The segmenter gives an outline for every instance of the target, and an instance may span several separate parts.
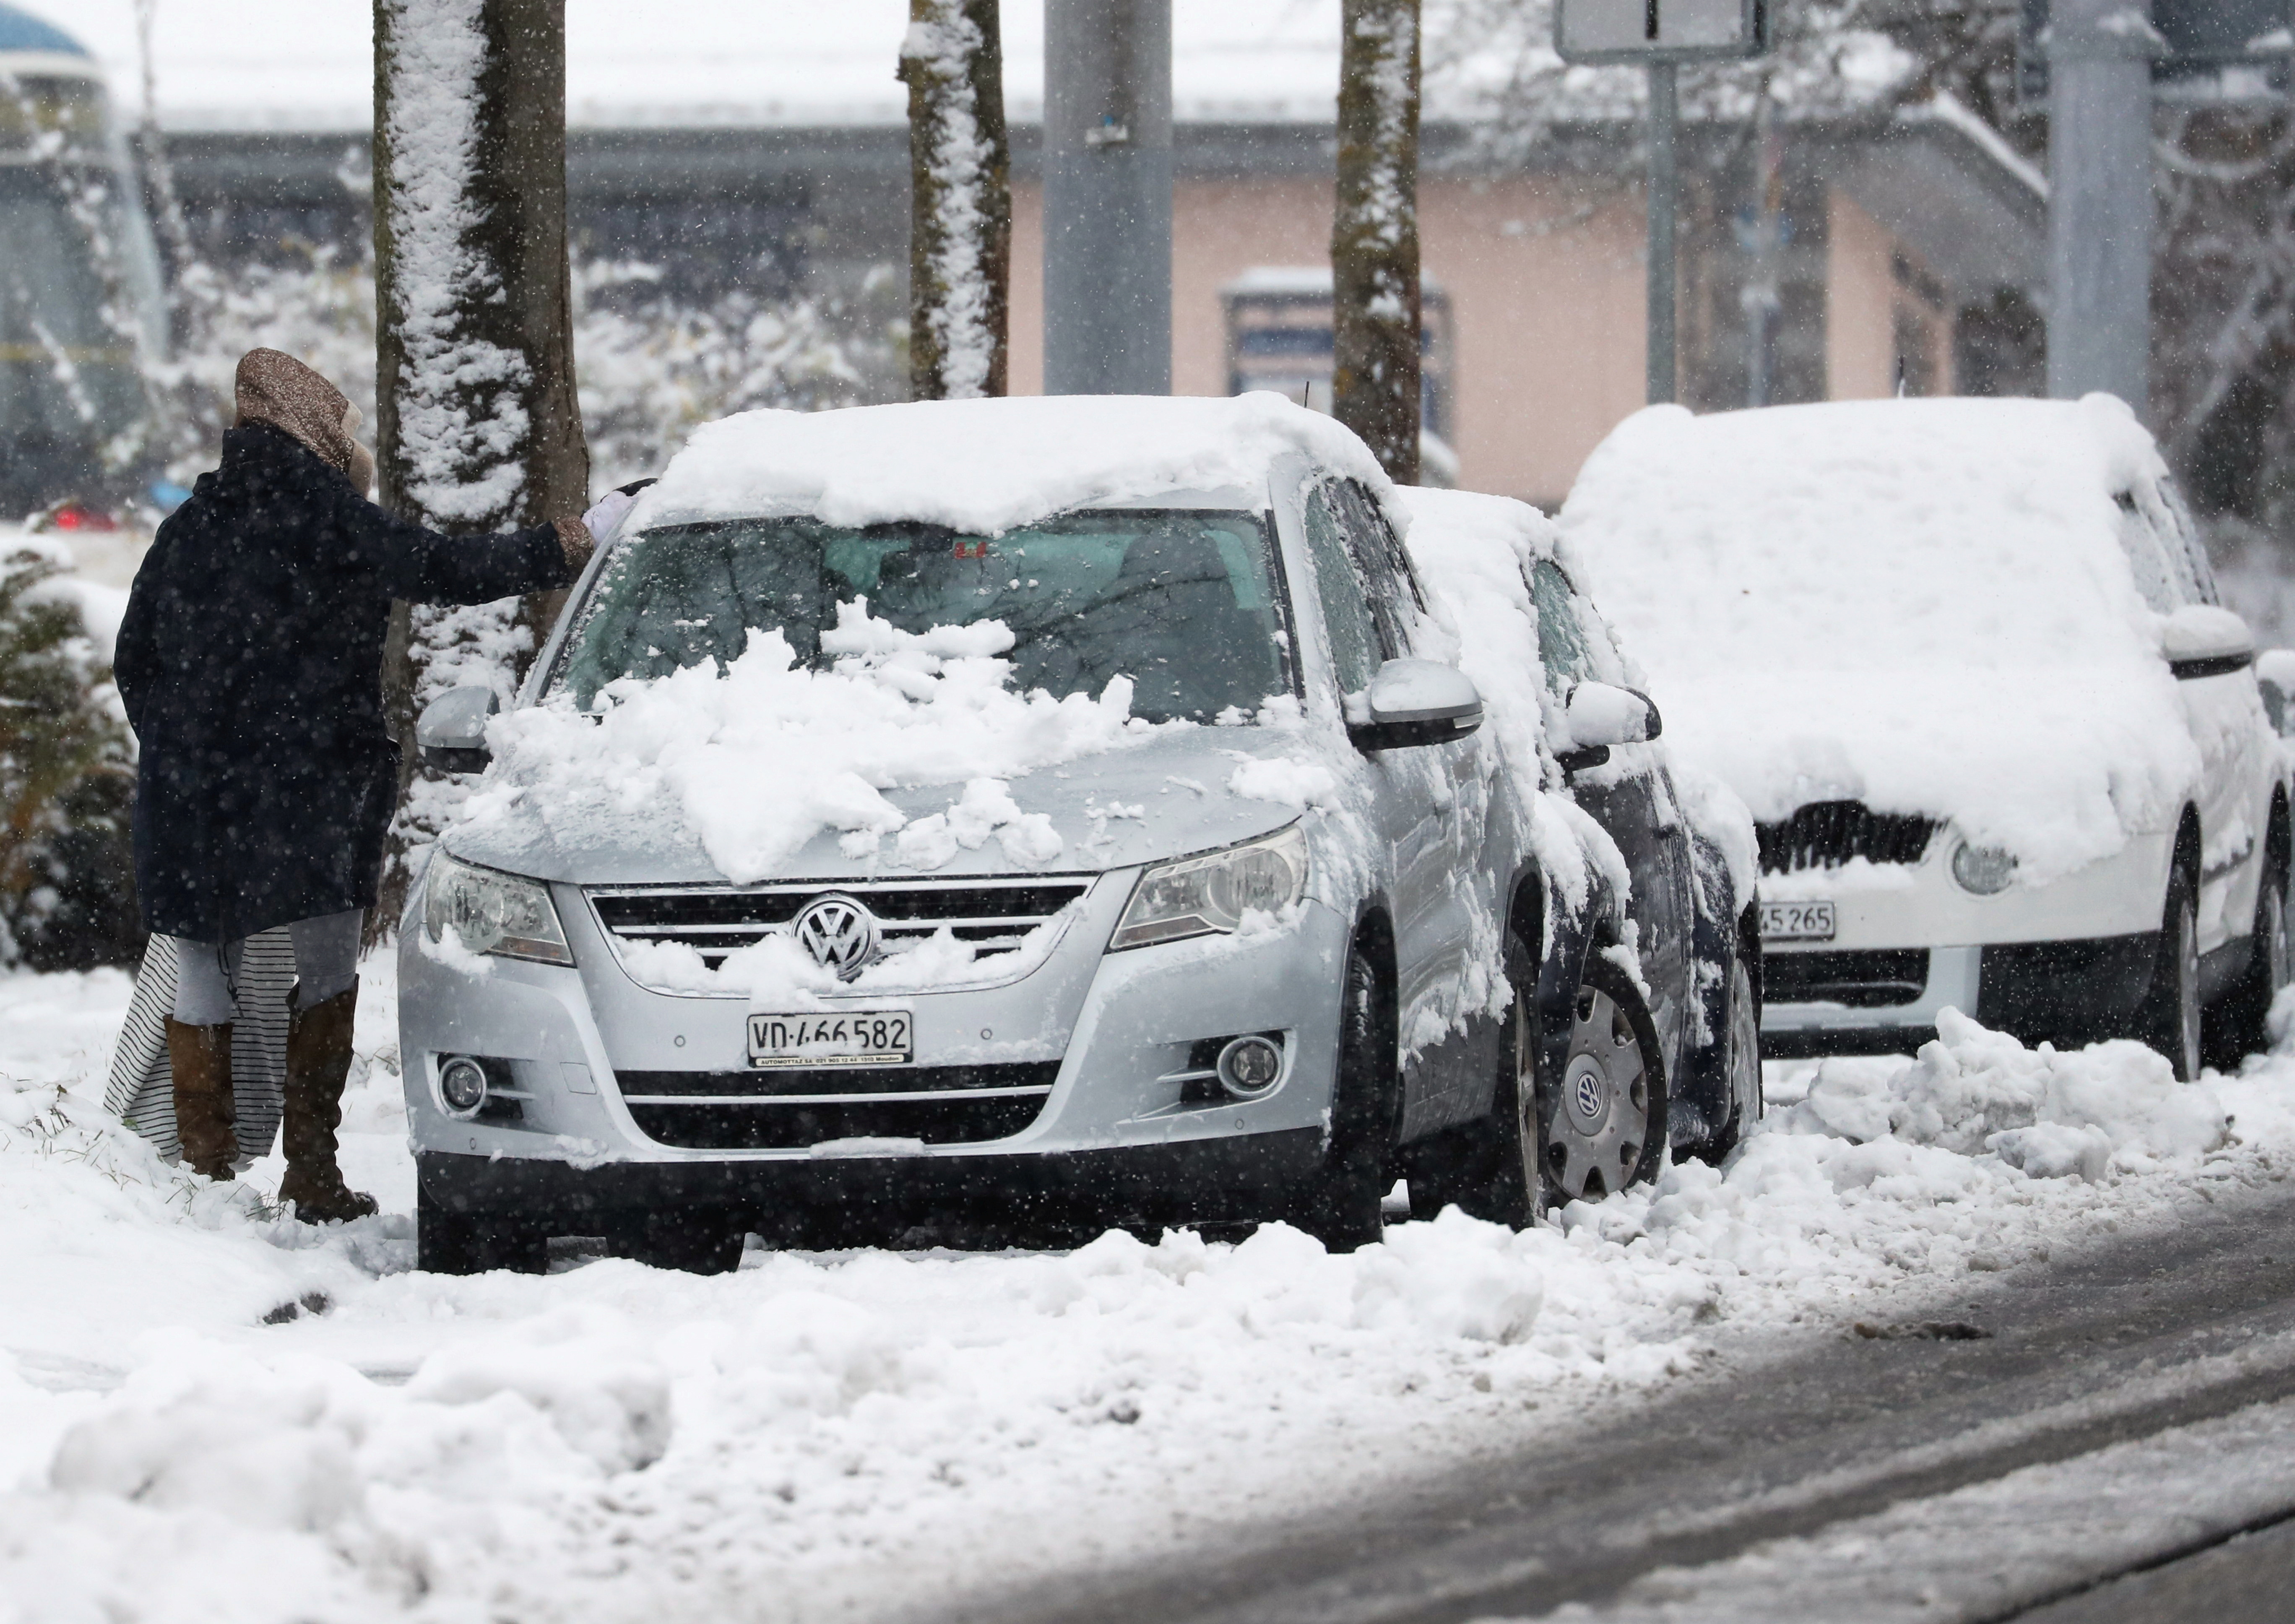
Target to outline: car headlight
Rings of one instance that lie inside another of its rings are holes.
[[[1246,910],[1272,913],[1299,900],[1309,875],[1308,843],[1302,829],[1295,823],[1277,833],[1215,853],[1154,865],[1141,876],[1108,945],[1111,951],[1237,929]]]
[[[539,882],[461,862],[441,851],[435,853],[425,881],[424,923],[428,938],[436,943],[451,928],[468,951],[568,966],[575,963],[547,888]]]
[[[1964,889],[1977,895],[1993,895],[2005,890],[2013,881],[2018,864],[2014,854],[2001,847],[1973,845],[1963,840],[1956,846],[1951,860],[1951,870],[1956,882]]]

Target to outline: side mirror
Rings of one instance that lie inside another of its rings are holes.
[[[1564,706],[1571,747],[1557,752],[1556,760],[1567,773],[1605,764],[1613,746],[1652,741],[1662,735],[1662,717],[1653,700],[1639,691],[1597,681],[1580,681],[1570,689]]]
[[[484,736],[486,722],[502,708],[497,695],[491,688],[475,685],[454,688],[427,705],[417,722],[416,735],[419,754],[424,765],[435,771],[459,773],[483,772],[492,758]]]
[[[1365,719],[1348,722],[1349,739],[1359,749],[1368,752],[1443,743],[1470,735],[1482,725],[1483,702],[1471,681],[1453,667],[1434,661],[1404,658],[1384,661],[1374,675],[1361,707]]]
[[[2255,658],[2254,639],[2245,622],[2234,611],[2212,606],[2187,604],[2167,616],[2162,623],[2161,649],[2176,678],[2182,680],[2224,674],[2246,667]]]
[[[2256,666],[2259,691],[2274,731],[2285,737],[2295,725],[2295,707],[2289,700],[2295,698],[2295,650],[2272,649],[2258,654]]]

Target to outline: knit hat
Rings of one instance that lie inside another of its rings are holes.
[[[256,348],[244,355],[237,368],[235,380],[237,422],[265,422],[290,434],[328,463],[344,473],[363,495],[372,486],[374,469],[372,456],[349,434],[358,420],[355,409],[339,389],[314,370],[276,349]]]

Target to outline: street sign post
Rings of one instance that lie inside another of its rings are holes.
[[[2164,101],[2219,104],[2269,103],[2287,98],[2291,53],[2295,51],[2295,14],[2288,0],[2151,0],[2151,78],[2154,96]],[[2043,109],[2049,103],[2052,0],[2021,0],[2018,95],[2027,105]]]
[[[2048,384],[2050,396],[2069,399],[2094,390],[2118,395],[2141,416],[2148,416],[2149,301],[2153,203],[2152,109],[2155,102],[2220,106],[2286,104],[2295,8],[2290,0],[2023,0],[2019,94],[2050,114]]]
[[[1672,402],[1677,395],[1676,261],[1678,69],[1679,63],[1750,58],[1768,50],[1768,0],[1556,0],[1554,45],[1564,61],[1589,64],[1644,64],[1648,71],[1650,111],[1647,282],[1647,399],[1653,404]]]

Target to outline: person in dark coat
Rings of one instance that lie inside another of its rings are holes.
[[[135,580],[117,647],[115,679],[141,746],[134,847],[141,904],[150,930],[175,937],[179,975],[166,1040],[185,1162],[216,1179],[233,1177],[231,1053],[233,986],[246,937],[286,925],[296,951],[282,1132],[288,1166],[279,1197],[308,1220],[332,1220],[373,1212],[372,1199],[348,1190],[336,1163],[336,1131],[348,1066],[363,912],[373,905],[397,787],[398,749],[386,729],[380,678],[390,601],[469,605],[570,584],[594,545],[582,520],[568,518],[497,535],[446,538],[368,502],[373,460],[353,438],[356,410],[324,377],[279,351],[257,348],[237,368],[235,424],[223,435],[221,463],[160,526]]]

